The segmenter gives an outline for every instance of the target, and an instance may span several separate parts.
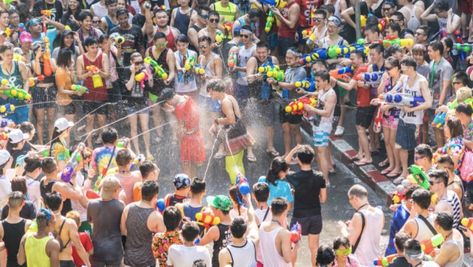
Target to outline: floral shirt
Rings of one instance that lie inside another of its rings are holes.
[[[471,121],[468,125],[468,126],[464,128],[464,134],[463,136],[465,140],[473,141],[473,121]]]
[[[162,267],[167,267],[166,263],[167,261],[169,247],[173,244],[182,244],[182,242],[179,237],[179,233],[178,229],[173,231],[168,231],[164,233],[156,233],[153,238],[152,243],[152,251],[155,258],[159,260],[159,266]]]

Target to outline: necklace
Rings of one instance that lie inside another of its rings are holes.
[[[282,226],[280,222],[275,220],[272,220],[270,221],[276,223],[280,226]]]
[[[359,211],[366,206],[370,204],[368,203],[366,203],[364,204],[357,209],[356,211]]]

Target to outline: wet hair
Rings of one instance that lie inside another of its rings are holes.
[[[390,22],[386,28],[389,28],[391,31],[399,33],[397,34],[399,35],[401,31],[401,28],[399,24],[394,22],[391,22],[391,24]]]
[[[89,18],[93,19],[93,15],[88,11],[84,10],[82,11],[81,11],[77,17],[77,20],[83,22],[87,17],[91,17]],[[80,2],[79,5],[80,7]]]
[[[176,230],[179,226],[182,220],[182,215],[179,209],[173,206],[168,206],[163,213],[163,218],[165,226],[167,231],[171,231]]]
[[[278,198],[274,198],[271,203],[271,212],[274,218],[274,216],[276,216],[280,215],[285,211],[286,211],[288,207],[288,203],[286,199],[285,198],[277,197]]]
[[[145,178],[152,172],[156,170],[156,165],[152,162],[148,160],[146,160],[139,166],[139,170],[142,177]]]
[[[409,235],[404,232],[400,231],[395,235],[394,242],[395,245],[399,251],[403,251],[404,249],[404,245],[406,241],[410,238]]]
[[[297,152],[297,157],[303,165],[304,164],[311,164],[312,160],[313,161],[315,154],[314,150],[313,149],[310,145],[302,145],[298,151]],[[317,75],[318,77],[318,74]]]
[[[96,38],[94,37],[89,37],[91,36],[87,37],[84,41],[84,47],[88,47],[96,44],[98,45],[98,42]]]
[[[316,76],[321,78],[322,80],[326,81],[330,81],[330,75],[328,71],[320,71],[316,73]]]
[[[190,192],[194,195],[203,193],[206,189],[206,184],[205,180],[199,177],[194,177],[190,186]]]
[[[417,154],[428,158],[429,161],[431,161],[433,157],[433,155],[432,148],[427,144],[419,144],[415,149],[415,154]]]
[[[118,138],[118,134],[116,129],[111,127],[105,128],[101,135],[101,138],[104,144],[114,144]]]
[[[142,184],[141,191],[141,198],[146,201],[151,201],[159,192],[159,186],[157,182],[155,181],[146,181]]]
[[[428,209],[431,203],[431,193],[428,191],[422,188],[417,188],[412,194],[412,201],[420,207],[420,208],[425,210]]]
[[[188,222],[184,223],[182,227],[181,234],[184,240],[185,241],[189,242],[193,242],[196,239],[200,232],[200,229],[197,223],[192,221],[193,222]]]
[[[162,90],[158,98],[162,103],[160,104],[164,105],[165,102],[173,98],[175,95],[176,94],[174,88],[168,87]]]
[[[384,48],[381,44],[377,43],[376,43],[369,45],[369,50],[372,51],[376,51],[377,53],[382,55],[384,52]]]
[[[242,217],[238,217],[234,218],[230,227],[231,233],[233,237],[238,238],[242,238],[246,232],[247,228],[247,225],[245,221]]]
[[[211,38],[208,36],[202,36],[198,38],[198,43],[205,42],[207,42],[209,44],[213,43],[212,42]]]
[[[189,37],[188,39],[187,35],[183,34],[179,34],[176,39],[176,43],[187,43],[188,45],[189,41]]]
[[[391,16],[392,18],[392,16],[396,16],[398,20],[405,22],[405,18],[403,14],[404,13],[402,13],[398,11],[394,12]]]
[[[436,2],[436,3],[434,7],[434,10],[438,10],[440,12],[444,11],[448,11],[450,9],[449,4],[447,1],[440,1]]]
[[[342,246],[347,247],[345,248],[349,248],[351,247],[350,242],[347,237],[339,237],[335,239],[333,243],[333,249],[336,250],[340,248]]]
[[[259,41],[256,45],[256,48],[265,48],[270,49],[268,43],[263,41]]]
[[[129,164],[133,159],[131,154],[128,149],[123,149],[119,150],[116,156],[116,162],[118,166],[123,167]]]
[[[448,183],[449,176],[447,172],[447,171],[440,169],[432,169],[428,172],[428,176],[429,176],[431,180],[432,178],[441,180],[445,187],[447,187]]]
[[[443,55],[444,51],[444,47],[442,43],[438,41],[431,43],[429,45],[433,51],[439,51],[440,55]]]
[[[57,170],[57,164],[53,157],[47,157],[43,159],[41,163],[42,170],[44,174],[51,174],[55,171]]]
[[[348,194],[350,196],[354,196],[361,199],[366,199],[368,196],[368,192],[364,186],[357,184],[355,184],[349,189]]]
[[[252,187],[255,198],[258,202],[267,202],[267,201],[269,197],[269,188],[268,184],[259,182],[259,183],[254,184],[253,187]]]
[[[414,239],[408,239],[404,244],[404,252],[408,258],[411,255],[421,255],[422,253],[420,242]]]
[[[71,65],[72,59],[72,50],[68,48],[61,48],[59,51],[57,62],[57,66],[62,67],[66,67]]]
[[[60,34],[59,45],[60,48],[70,48],[72,53],[74,54],[75,52],[75,48],[74,43],[73,41],[71,47],[66,47],[65,42],[66,41],[64,41],[67,36],[71,36],[74,37],[74,35],[72,31],[68,31],[66,30]]]
[[[229,195],[235,204],[236,202],[237,208],[238,216],[242,216],[241,211],[241,207],[243,203],[242,201],[243,197],[239,190],[238,186],[234,185],[230,187],[229,191]]]
[[[473,109],[471,105],[463,103],[461,103],[456,107],[455,111],[459,113],[462,113],[468,116],[472,116],[473,112]]]
[[[216,17],[218,17],[220,20],[220,17],[219,13],[214,10],[210,10],[208,16],[209,18],[213,16]]]
[[[118,16],[122,15],[126,15],[127,17],[129,16],[128,11],[124,8],[119,8],[118,10],[117,8],[116,15],[117,19],[118,17]]]
[[[39,157],[34,157],[27,156],[25,159],[25,163],[24,167],[25,171],[30,173],[42,167],[41,161]]]
[[[444,212],[439,212],[436,217],[435,219],[435,223],[444,230],[447,231],[451,231],[453,227],[454,221],[453,216],[450,215]]]
[[[450,155],[446,154],[441,154],[436,160],[437,164],[446,164],[448,165],[447,169],[449,169],[451,171],[455,170],[454,169],[454,163]]]
[[[401,65],[410,66],[408,67],[413,67],[414,70],[418,69],[417,68],[417,64],[415,60],[411,57],[407,57],[405,58],[401,61]]]
[[[318,266],[329,266],[334,262],[335,258],[335,252],[332,247],[329,246],[324,244],[325,245],[322,245],[318,248],[317,253],[316,259]]]
[[[119,2],[116,0],[105,0],[105,1],[106,6],[110,6],[109,5]]]
[[[159,32],[159,31],[155,33],[153,37],[154,42],[155,41],[159,39],[166,39],[166,36],[163,32]]]
[[[14,177],[11,181],[11,190],[14,191],[18,191],[25,195],[27,194],[27,190],[26,179],[23,177]]]
[[[463,136],[463,127],[459,119],[455,117],[450,117],[445,124],[448,128],[450,132],[451,138],[457,137],[459,136]]]
[[[8,205],[10,209],[17,209],[21,207],[25,200],[25,194],[21,192],[16,190],[11,190],[13,191],[9,194],[8,201]]]
[[[315,11],[315,15],[320,14],[318,15],[323,15],[323,18],[326,19],[327,17],[327,11],[323,9],[316,9]]]
[[[266,178],[269,183],[275,185],[277,180],[279,180],[279,173],[282,171],[286,173],[289,167],[284,158],[279,156],[280,157],[276,157],[272,160],[270,169],[268,171]]]
[[[26,122],[22,122],[19,126],[19,129],[24,133],[26,133],[31,134],[35,129],[34,125],[30,122],[28,121],[24,121]]]
[[[218,79],[211,79],[207,84],[207,91],[211,91],[210,90],[217,92],[224,92],[225,90],[225,85],[223,81]]]
[[[62,197],[60,193],[58,192],[53,192],[51,193],[46,193],[45,202],[46,206],[53,211],[57,211],[61,207],[62,201]]]

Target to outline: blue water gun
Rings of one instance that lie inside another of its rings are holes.
[[[259,0],[259,2],[263,5],[267,5],[278,8],[278,9],[282,9],[282,8],[286,7],[287,3],[286,1],[282,0]]]
[[[409,94],[400,94],[402,93],[390,94],[389,93],[384,96],[384,98],[387,104],[398,106],[404,106],[415,107],[419,105],[420,104],[425,102],[425,99],[421,96],[413,96]]]
[[[75,149],[65,167],[61,174],[61,180],[67,183],[71,180],[75,169],[82,159],[81,152],[84,148],[84,144],[80,143],[76,149]]]
[[[440,112],[436,114],[432,123],[432,126],[436,128],[442,128],[445,123],[447,113],[445,112]]]

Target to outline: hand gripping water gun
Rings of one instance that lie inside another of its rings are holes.
[[[4,105],[0,105],[0,115],[4,115],[3,116],[10,114],[13,114],[15,110],[15,106],[12,104],[8,103]],[[1,141],[1,137],[0,139]]]
[[[386,267],[390,264],[397,258],[397,254],[393,254],[388,256],[380,258],[379,258],[373,261],[374,266],[381,266]]]
[[[421,96],[413,96],[409,94],[401,94],[399,93],[395,94],[391,94],[389,93],[384,95],[384,99],[388,104],[398,106],[404,106],[415,107],[419,105],[421,103],[425,102],[424,98]]]
[[[426,254],[431,254],[434,250],[435,248],[439,246],[444,242],[444,238],[441,234],[437,234],[430,239],[422,241],[421,243],[421,247],[422,251]]]
[[[353,73],[353,70],[354,68],[350,66],[351,67],[345,67],[337,69],[332,70],[329,72],[330,76],[336,79],[340,79],[347,75],[349,73]]]
[[[220,218],[212,214],[211,211],[204,211],[196,213],[195,217],[198,224],[204,226],[205,229],[207,229],[214,225],[216,225],[220,223]]]
[[[369,84],[377,84],[381,81],[382,75],[383,77],[384,72],[364,72],[366,73],[361,73],[355,76],[355,80],[359,81],[363,81]]]
[[[247,178],[245,177],[240,173],[238,173],[236,177],[236,184],[238,188],[240,193],[243,195],[251,194],[249,193],[251,192],[250,187]]]
[[[293,115],[303,115],[304,106],[305,104],[309,105],[313,107],[316,107],[317,103],[317,101],[315,97],[311,97],[305,96],[300,98],[289,103],[285,108],[285,112],[290,113]]]
[[[136,75],[135,76],[135,81],[139,82],[141,88],[144,88],[145,84],[144,84],[149,78],[146,72],[144,71],[141,72]]]
[[[263,74],[268,78],[272,78],[280,82],[280,81],[284,81],[285,76],[284,71],[279,69],[279,66],[271,64],[264,64],[258,68],[258,72],[261,74]]]
[[[455,43],[453,47],[459,54],[460,59],[463,60],[470,54],[473,49],[473,44],[467,44],[459,43]]]
[[[9,87],[8,89],[4,90],[1,91],[1,93],[9,98],[14,99],[16,99],[22,101],[24,100],[27,101],[31,100],[31,95],[27,92],[24,90],[17,87]],[[4,79],[3,81],[2,79],[2,85],[3,83]]]
[[[219,45],[222,43],[225,38],[225,37],[224,33],[219,30],[216,30],[216,34],[215,39],[216,44]]]
[[[297,221],[291,228],[291,238],[290,238],[292,243],[297,243],[301,238],[301,226]]]
[[[4,31],[8,39],[10,37],[12,33],[12,29],[8,27],[9,28],[4,29],[6,30]]]
[[[310,81],[306,80],[301,80],[303,81],[296,81],[295,84],[294,84],[296,88],[306,90],[310,88],[312,84]]]
[[[429,182],[429,178],[425,172],[424,172],[420,166],[416,165],[411,165],[408,169],[408,171],[411,175],[415,183],[427,190],[429,190],[430,186]]]
[[[446,112],[440,112],[436,114],[432,123],[432,127],[438,128],[442,128],[445,123],[446,118],[447,114]]]
[[[232,39],[232,35],[233,21],[228,21],[223,24],[224,30],[224,38],[228,40],[230,40]]]
[[[191,70],[194,66],[196,64],[196,60],[195,56],[189,56],[186,60],[184,66],[184,70],[187,71]]]
[[[41,15],[48,17],[51,17],[53,13],[53,11],[51,10],[42,10],[40,11]]]
[[[165,202],[166,201],[162,198],[158,199],[156,203],[156,207],[161,214],[163,213],[166,207]]]
[[[71,180],[75,169],[82,159],[81,152],[84,147],[84,144],[80,143],[74,151],[61,174],[61,180],[67,183]]]
[[[377,110],[376,117],[374,118],[373,127],[373,131],[376,133],[380,133],[382,129],[383,114],[382,109],[382,105],[384,104],[380,104]]]
[[[461,224],[471,231],[473,231],[473,217],[469,218],[464,218],[461,220]]]
[[[28,78],[28,85],[29,87],[33,87],[36,83],[36,82],[41,81],[43,81],[45,77],[43,76],[45,75],[40,75],[36,77],[32,77]]]
[[[319,49],[317,49],[313,52],[308,54],[303,55],[299,62],[302,65],[304,65],[308,63],[314,62],[319,59],[321,60],[325,60],[329,58],[327,51],[327,49],[323,48]]]
[[[383,45],[384,47],[388,47],[396,45],[402,48],[411,48],[414,44],[414,40],[410,39],[403,39],[397,38],[395,39],[390,39],[392,40],[387,39],[383,40]]]
[[[50,42],[48,37],[44,37],[43,41],[45,46],[45,51],[43,55],[43,70],[44,74],[46,77],[50,77],[53,73],[52,67],[50,59],[51,59],[50,48]]]
[[[79,92],[80,95],[84,95],[83,94],[88,92],[88,88],[82,85],[77,84],[73,84],[70,89],[73,91],[78,92]]]
[[[160,78],[160,79],[165,80],[168,78],[168,74],[166,72],[155,60],[148,56],[144,59],[144,63],[151,65],[154,71],[154,74]]]
[[[229,68],[233,68],[237,66],[238,56],[235,52],[231,52],[229,55],[228,61],[227,64]]]
[[[110,35],[110,37],[116,44],[120,45],[124,43],[125,42],[125,38],[118,33],[116,32]]]
[[[194,71],[197,75],[204,75],[205,73],[205,69],[199,64],[195,64]]]
[[[99,72],[99,68],[97,66],[93,65],[90,65],[86,67],[86,70],[91,72],[93,73],[97,73]]]
[[[314,32],[310,29],[306,29],[302,31],[302,39],[306,40],[306,45],[310,45],[309,46],[314,44],[316,40],[316,36],[315,32]]]
[[[259,0],[259,2],[263,5],[267,5],[275,7],[279,9],[280,9],[284,8],[287,4],[287,2],[283,0]]]
[[[275,20],[275,18],[273,12],[270,10],[268,13],[268,15],[266,19],[265,27],[264,29],[266,33],[269,33],[272,28],[273,24]]]

